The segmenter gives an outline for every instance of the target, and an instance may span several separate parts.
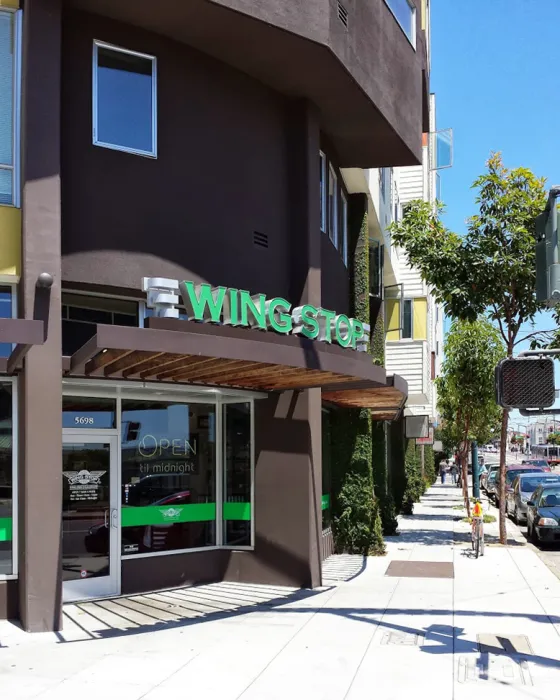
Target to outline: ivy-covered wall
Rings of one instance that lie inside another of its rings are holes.
[[[390,491],[392,495],[396,512],[402,512],[404,496],[406,488],[405,457],[404,418],[402,418],[397,421],[394,421],[389,424],[389,481]]]
[[[384,309],[383,302],[379,301],[376,305],[375,314],[373,308],[372,310],[370,322],[371,328],[371,352],[374,364],[381,366],[385,366],[385,332]]]
[[[433,485],[436,479],[435,459],[435,455],[434,451],[433,446],[428,445],[424,447],[425,453],[425,467],[424,474],[425,478],[426,486],[429,487]]]
[[[406,480],[406,487],[403,497],[402,512],[406,514],[412,514],[414,504],[418,501],[425,491],[426,485],[421,472],[421,462],[420,447],[416,446],[416,439],[408,439],[406,442],[406,447],[404,464],[404,468]]]
[[[332,430],[333,450],[332,475],[333,511],[333,532],[337,552],[381,554],[385,551],[379,505],[378,500],[374,494],[372,424],[370,411],[365,409],[343,409],[333,413]],[[351,284],[351,303],[352,315],[365,323],[370,322],[369,287],[369,241],[367,217],[367,198],[364,193],[349,196],[349,241]]]
[[[390,489],[389,480],[388,465],[387,424],[382,421],[372,421],[372,466],[374,490],[379,503],[382,526],[384,535],[395,535],[397,528],[397,522],[393,497]]]

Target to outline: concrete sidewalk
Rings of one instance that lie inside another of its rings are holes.
[[[34,698],[53,700],[116,698],[120,700],[167,700],[171,697],[202,700],[360,700],[374,696],[388,700],[417,697],[431,700],[525,698],[551,700],[560,690],[560,582],[511,528],[512,546],[504,548],[496,544],[495,526],[488,527],[488,545],[483,559],[472,558],[468,524],[460,522],[460,493],[450,485],[435,485],[415,508],[415,516],[400,519],[401,536],[389,539],[386,558],[334,557],[325,563],[324,589],[313,591],[219,584],[112,601],[130,612],[116,625],[117,607],[74,606],[73,621],[62,635],[26,635],[7,623],[0,623],[0,696],[15,700]],[[87,632],[76,637],[72,624]]]

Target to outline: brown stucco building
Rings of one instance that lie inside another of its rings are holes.
[[[59,628],[63,601],[150,590],[203,581],[228,580],[309,586],[321,584],[321,559],[330,544],[320,514],[330,506],[322,487],[322,409],[327,406],[370,408],[386,418],[399,414],[407,386],[359,351],[360,329],[350,318],[348,212],[362,200],[345,186],[344,169],[416,164],[421,158],[421,132],[427,129],[427,73],[422,0],[409,0],[404,18],[389,0],[188,0],[0,0],[0,71],[10,92],[0,98],[0,349],[0,616],[18,619],[29,632]],[[321,316],[321,309],[332,309],[338,316]]]

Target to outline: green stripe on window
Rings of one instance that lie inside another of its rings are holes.
[[[175,523],[208,521],[216,519],[216,503],[203,503],[201,504],[192,504],[171,506],[122,507],[122,527],[154,525],[166,525]]]
[[[12,518],[0,518],[0,542],[11,541],[12,539]]]
[[[251,521],[251,504],[242,502],[225,502],[223,505],[223,520],[244,521]]]
[[[322,494],[321,505],[321,509],[323,510],[327,510],[330,506],[330,495],[328,494],[324,494],[323,496]]]

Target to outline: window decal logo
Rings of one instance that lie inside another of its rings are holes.
[[[101,485],[100,479],[107,471],[97,471],[81,470],[79,471],[71,471],[63,472],[64,476],[67,478],[70,485]]]
[[[170,508],[163,508],[159,510],[165,521],[173,521],[177,520],[180,515],[183,509],[181,508],[168,507]]]

